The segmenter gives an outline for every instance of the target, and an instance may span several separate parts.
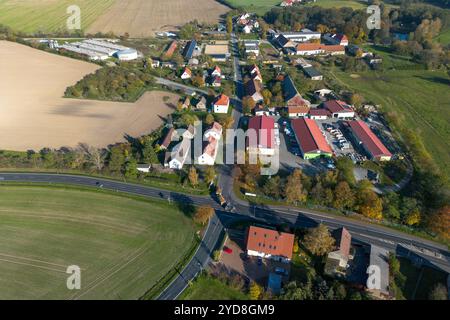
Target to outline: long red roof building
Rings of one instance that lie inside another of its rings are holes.
[[[291,120],[291,125],[296,137],[298,143],[302,152],[304,159],[310,159],[315,158],[321,155],[331,157],[333,152],[330,146],[326,140],[322,132],[315,121],[311,119],[305,118],[300,118]]]
[[[357,143],[361,145],[372,158],[381,161],[389,161],[393,155],[389,151],[379,139],[371,130],[364,121],[359,120],[347,121],[350,128],[352,134]]]

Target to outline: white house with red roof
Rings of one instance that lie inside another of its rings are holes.
[[[328,43],[334,45],[348,46],[349,45],[349,41],[346,35],[344,34],[325,34],[323,37],[324,41]]]
[[[290,262],[293,254],[294,234],[287,233],[274,230],[254,226],[250,226],[247,235],[247,243],[246,248],[248,256],[255,256],[274,260],[286,263]]]
[[[218,122],[214,122],[211,128],[205,131],[204,136],[204,140],[203,152],[198,158],[198,164],[203,165],[214,165],[215,163],[219,147],[219,142],[222,136],[222,127]]]
[[[346,119],[350,119],[355,117],[355,112],[352,107],[352,106],[340,100],[329,100],[323,103],[323,108],[327,110],[332,118]]]
[[[220,67],[216,65],[212,71],[211,72],[211,76],[214,77],[221,77],[222,74],[221,69]]]
[[[265,115],[252,117],[249,121],[247,136],[247,148],[248,152],[254,154],[267,155],[271,156],[275,154],[276,148],[277,146],[275,140],[275,122],[273,118]]]
[[[213,109],[214,113],[228,113],[230,102],[230,98],[227,96],[223,94],[222,94],[217,97],[216,98],[213,103]]]
[[[183,72],[180,77],[184,80],[189,79],[192,77],[192,72],[189,68],[185,68],[183,71]]]

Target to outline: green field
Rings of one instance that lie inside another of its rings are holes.
[[[450,44],[450,28],[448,29],[443,31],[434,39],[438,42],[445,46],[446,45]]]
[[[192,247],[195,232],[192,222],[174,207],[166,204],[112,193],[70,188],[37,186],[0,185],[0,288],[0,299],[138,299],[159,280],[169,272]],[[69,291],[65,285],[68,276],[65,272],[68,265],[78,265],[81,269],[81,290]]]
[[[317,1],[313,3],[309,3],[308,6],[312,6],[316,5],[319,6],[326,8],[332,8],[349,7],[355,9],[359,9],[366,8],[368,4],[362,1],[352,0],[317,0]]]
[[[363,95],[365,99],[380,105],[388,111],[396,111],[402,125],[416,132],[421,138],[426,149],[433,159],[435,164],[440,168],[447,178],[450,177],[450,155],[449,151],[450,131],[450,115],[448,111],[450,107],[450,90],[448,90],[450,80],[447,74],[441,71],[411,70],[391,70],[383,72],[368,71],[362,73],[352,74],[339,71],[330,72],[330,77],[335,77],[338,83]],[[388,66],[410,65],[411,63],[408,59],[394,57],[382,60]]]
[[[236,8],[243,8],[248,11],[253,13],[257,13],[259,15],[263,15],[267,12],[272,8],[279,5],[282,1],[283,0],[225,0],[225,2],[229,4],[231,7]]]
[[[66,31],[66,20],[70,15],[66,13],[67,9],[70,5],[78,5],[81,10],[81,26],[84,31],[93,21],[115,2],[115,0],[48,0],[44,1],[40,0],[26,0],[22,1],[12,0],[0,0],[0,23],[8,26],[15,30],[30,33],[39,31],[44,32]]]
[[[248,300],[249,298],[247,295],[235,289],[230,287],[219,280],[207,275],[202,275],[195,280],[183,293],[179,298],[181,300]]]

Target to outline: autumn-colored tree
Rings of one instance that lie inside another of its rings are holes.
[[[244,110],[248,113],[255,108],[256,104],[252,97],[248,96],[245,96],[242,100],[242,106],[243,110]]]
[[[343,209],[350,209],[354,206],[355,200],[355,196],[352,190],[349,185],[346,181],[342,181],[340,182],[339,182],[334,191],[334,199],[333,206],[338,209],[342,210]]]
[[[374,191],[365,189],[358,193],[358,211],[366,217],[377,220],[382,220],[382,201]]]
[[[203,207],[198,207],[194,216],[194,222],[201,225],[206,225],[210,219],[211,219],[214,214],[214,209],[210,207],[202,206]]]
[[[274,198],[277,199],[280,197],[281,191],[280,184],[281,186],[281,178],[278,176],[274,176],[272,177],[268,178],[263,187],[264,194],[266,194],[266,195]]]
[[[446,239],[450,239],[450,206],[446,205],[439,210],[432,214],[428,222],[429,228],[434,232],[440,236]]]
[[[205,123],[208,125],[212,125],[215,120],[213,115],[209,113],[208,113],[205,118]]]
[[[284,195],[287,202],[291,204],[295,204],[299,202],[305,202],[307,197],[307,191],[303,189],[302,180],[302,173],[300,169],[295,169],[292,174],[288,176],[284,191]]]
[[[204,76],[199,75],[192,77],[192,84],[197,87],[204,87],[205,85],[205,81],[203,77]]]
[[[332,250],[335,243],[335,239],[331,235],[327,227],[322,224],[320,224],[315,228],[308,229],[308,230],[304,237],[303,242],[305,248],[313,254],[318,256],[322,256],[326,254]]]
[[[421,215],[420,211],[416,208],[409,212],[405,218],[405,223],[410,226],[417,225],[420,223],[421,219]]]
[[[216,174],[216,172],[213,166],[208,166],[205,171],[204,178],[205,182],[209,183],[207,184],[212,184],[214,181]]]
[[[191,166],[188,173],[188,177],[190,184],[194,187],[198,186],[199,181],[198,180],[198,174],[196,168],[193,166]]]
[[[258,300],[260,297],[263,291],[262,287],[255,282],[251,282],[249,290],[250,299],[253,300]]]
[[[364,100],[364,99],[361,95],[357,93],[353,93],[350,98],[350,103],[355,106],[357,107],[361,106]]]
[[[266,89],[264,89],[265,90],[262,90],[261,94],[263,97],[265,106],[266,105],[270,105],[271,103],[272,94],[270,90]]]

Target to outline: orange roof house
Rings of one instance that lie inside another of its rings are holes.
[[[257,256],[285,262],[289,262],[292,258],[293,247],[294,243],[294,235],[289,233],[280,232],[278,231],[254,226],[250,226],[247,236],[247,254],[251,256]]]

